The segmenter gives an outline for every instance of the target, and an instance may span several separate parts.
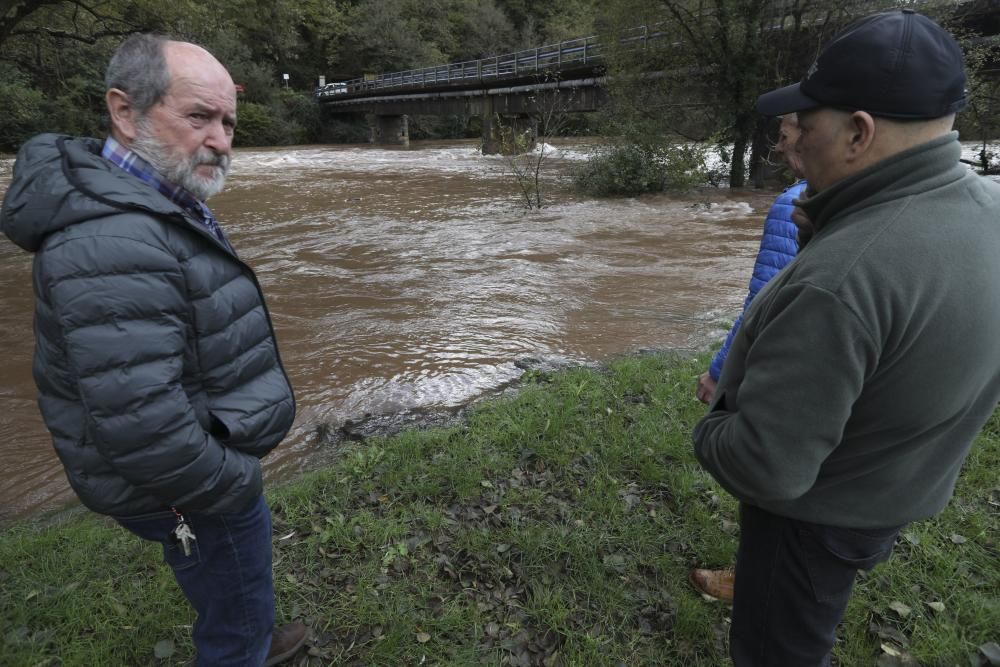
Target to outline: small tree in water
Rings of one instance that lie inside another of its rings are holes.
[[[543,135],[535,138],[533,129],[519,131],[515,127],[499,125],[501,153],[505,156],[505,169],[512,175],[518,187],[524,207],[530,210],[542,208],[542,190],[540,182],[542,168],[547,152]],[[536,141],[541,143],[536,150]]]
[[[554,153],[547,141],[551,137],[560,134],[566,126],[568,102],[557,89],[539,90],[530,100],[536,111],[533,127],[523,130],[503,125],[497,116],[494,127],[498,127],[500,151],[505,157],[505,167],[515,180],[521,196],[521,202],[527,210],[541,209],[544,204],[542,181],[543,166]],[[555,80],[547,74],[543,81]]]

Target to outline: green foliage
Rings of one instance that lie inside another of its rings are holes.
[[[286,145],[307,143],[319,135],[321,130],[320,112],[309,96],[291,91],[279,94],[268,104],[249,102],[241,102],[238,107],[238,120],[235,132],[234,143],[239,146],[253,146]]]
[[[0,147],[14,147],[31,137],[46,130],[46,107],[44,94],[40,91],[32,89],[19,82],[0,82],[0,107],[5,111],[0,117]]]
[[[601,149],[574,175],[574,182],[578,190],[588,195],[601,197],[618,195],[631,196],[646,193],[668,191],[685,191],[706,183],[708,178],[705,149],[693,144],[680,144],[665,146],[655,146],[647,144],[614,144]]]
[[[613,123],[625,127],[620,136],[628,137],[631,125],[648,137],[678,135],[700,142],[715,134],[731,146],[728,182],[735,187],[743,186],[748,169],[744,159],[749,150],[751,170],[763,159],[767,126],[753,109],[760,93],[800,79],[820,46],[852,18],[870,13],[874,8],[870,0],[847,0],[837,3],[815,0],[777,3],[766,0],[716,0],[708,4],[697,0],[611,0],[600,7],[601,40],[607,46]],[[638,37],[657,35],[636,48],[636,42],[617,39],[622,33]]]
[[[285,140],[280,143],[297,144],[306,143],[319,136],[321,127],[320,109],[313,99],[311,95],[289,90],[281,92],[280,99],[283,116],[286,120],[283,130]]]
[[[271,107],[253,102],[243,102],[238,105],[238,120],[234,135],[234,145],[242,146],[268,145],[271,139],[276,136],[275,121]]]
[[[228,67],[236,83],[243,85],[244,127],[236,132],[241,145],[290,144],[336,139],[359,141],[366,137],[365,123],[331,119],[321,122],[310,94],[321,76],[334,82],[359,77],[366,73],[427,66],[507,52],[588,33],[593,25],[595,0],[558,0],[547,3],[528,3],[516,0],[280,0],[273,2],[249,0],[48,0],[36,3],[14,3],[18,9],[0,13],[0,103],[14,112],[0,121],[0,150],[15,151],[25,138],[39,131],[100,135],[103,110],[102,78],[109,56],[123,36],[135,31],[154,31],[202,44]],[[428,121],[417,126],[429,137],[462,135],[453,119],[439,123]],[[282,75],[288,73],[290,92],[301,95],[288,99]]]

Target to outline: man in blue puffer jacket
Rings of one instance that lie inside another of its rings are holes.
[[[755,262],[747,296],[742,311],[734,323],[722,346],[713,359],[708,370],[699,377],[695,396],[707,405],[712,398],[724,363],[731,344],[741,324],[743,315],[760,289],[794,259],[798,250],[798,228],[792,221],[793,203],[804,191],[807,184],[803,179],[780,193],[768,212],[758,253]],[[733,597],[734,576],[732,569],[713,570],[695,569],[690,572],[689,578],[693,586],[701,592],[716,598],[731,601]],[[798,180],[803,178],[802,164],[794,149],[799,133],[796,114],[789,114],[782,118],[775,150]]]
[[[88,509],[110,516],[139,537],[162,543],[164,558],[198,616],[193,633],[199,665],[258,667],[288,659],[305,642],[306,626],[295,622],[274,630],[270,512],[262,494],[261,458],[277,446],[292,425],[296,404],[283,367],[263,295],[252,269],[240,260],[204,201],[223,189],[236,119],[235,85],[225,68],[200,46],[149,35],[135,35],[124,42],[113,56],[106,77],[111,136],[104,141],[49,134],[34,137],[21,148],[0,217],[0,228],[14,243],[34,254],[35,348],[33,372],[39,393],[39,407],[71,486]]]

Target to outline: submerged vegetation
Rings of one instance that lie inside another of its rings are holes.
[[[628,196],[666,191],[685,191],[703,185],[710,180],[706,147],[692,144],[683,145],[637,144],[612,144],[601,148],[574,175],[575,186],[582,193],[593,196],[623,195]]]
[[[708,359],[660,355],[623,358],[600,370],[577,369],[556,373],[528,372],[518,394],[474,405],[462,425],[358,442],[333,465],[273,491],[275,576],[280,619],[304,619],[312,629],[308,645],[294,665],[328,665],[713,666],[726,664],[727,606],[697,596],[685,583],[691,565],[724,566],[733,561],[737,536],[736,505],[694,461],[689,433],[704,409],[693,397],[694,380]],[[8,665],[184,664],[194,653],[189,637],[192,616],[155,547],[98,518],[77,516],[54,525],[20,524],[0,537],[0,654]],[[906,528],[890,560],[859,581],[834,652],[838,665],[970,665],[1000,640],[999,489],[1000,416],[994,416],[980,437],[966,465],[954,500],[940,516]]]

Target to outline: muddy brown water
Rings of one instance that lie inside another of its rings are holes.
[[[711,190],[681,197],[647,196],[636,199],[588,200],[574,194],[560,179],[587,156],[585,144],[557,144],[545,164],[544,190],[550,204],[540,212],[524,212],[502,158],[480,156],[471,142],[433,142],[398,150],[353,145],[238,150],[227,190],[210,202],[243,259],[255,268],[266,293],[286,366],[300,405],[293,431],[264,462],[268,479],[283,479],[335,459],[338,448],[317,434],[317,428],[373,415],[455,407],[502,387],[521,375],[516,360],[529,357],[578,362],[598,361],[641,348],[701,349],[720,337],[742,303],[764,216],[775,192]],[[38,412],[31,373],[32,339],[31,257],[2,237],[0,241],[0,343],[4,356],[0,386],[0,524],[75,502]],[[7,189],[13,160],[0,158],[0,195]]]

